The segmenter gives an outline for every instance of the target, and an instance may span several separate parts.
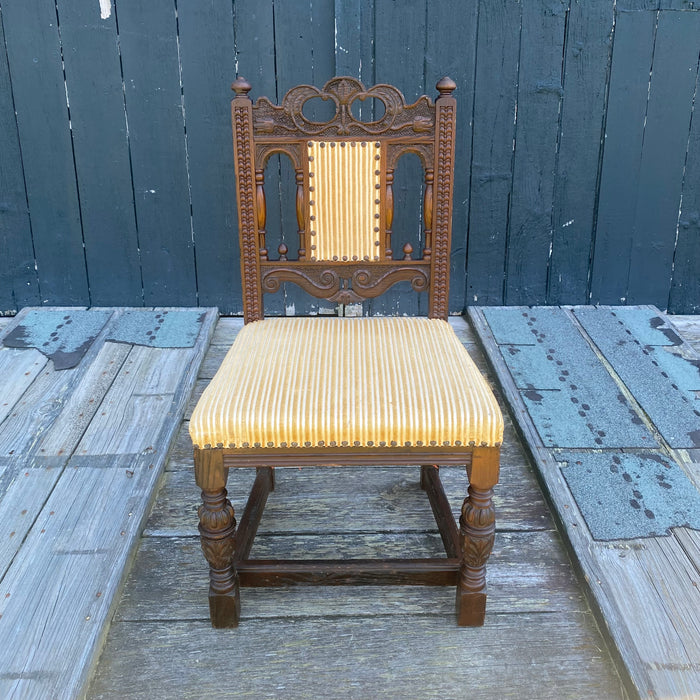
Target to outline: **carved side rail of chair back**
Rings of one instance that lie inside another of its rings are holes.
[[[429,292],[429,317],[446,318],[447,309],[455,119],[454,81],[445,78],[438,83],[439,97],[435,102],[425,96],[408,106],[399,90],[389,85],[377,85],[369,89],[351,77],[335,77],[320,88],[303,85],[289,90],[278,107],[262,96],[253,104],[248,96],[251,86],[240,77],[233,85],[236,96],[232,103],[235,161],[238,184],[241,257],[246,322],[263,318],[263,294],[277,291],[283,282],[294,282],[314,296],[340,303],[351,303],[378,296],[399,281],[408,281],[416,292]],[[285,153],[293,164],[296,182],[296,214],[298,229],[298,250],[293,254],[283,242],[274,255],[268,251],[266,233],[265,167],[271,155]],[[406,153],[417,153],[424,170],[423,249],[415,252],[409,243],[401,245],[401,253],[395,254],[393,180],[399,158]],[[332,118],[324,122],[310,121],[303,112],[307,101],[321,98],[335,108]],[[384,115],[374,121],[364,122],[355,117],[352,106],[371,98],[384,104]]]

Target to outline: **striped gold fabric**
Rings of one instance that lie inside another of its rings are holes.
[[[199,402],[190,420],[190,433],[195,446],[253,447],[356,446],[419,446],[500,445],[504,421],[489,386],[446,321],[426,318],[276,318],[249,323],[243,328]]]
[[[381,150],[379,142],[336,141],[309,141],[308,146],[310,191],[308,199],[310,242],[310,256],[312,260],[374,260],[381,258],[380,223],[380,172]]]

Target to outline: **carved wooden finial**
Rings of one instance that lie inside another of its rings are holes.
[[[247,95],[249,91],[253,88],[244,77],[240,76],[232,83],[231,89],[235,92],[237,96],[243,95]]]
[[[406,243],[403,247],[404,256],[403,260],[411,260],[412,258],[413,247],[410,243]]]
[[[283,243],[281,243],[278,248],[278,252],[280,256],[279,260],[282,261],[286,261],[287,259],[288,247]]]
[[[439,91],[440,95],[450,95],[457,87],[457,82],[446,76],[440,79],[436,85],[436,89]]]

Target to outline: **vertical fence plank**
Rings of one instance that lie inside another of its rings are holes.
[[[584,0],[572,0],[568,21],[559,150],[554,194],[553,227],[553,242],[547,303],[554,304],[568,303],[583,304],[588,303],[588,278],[595,213],[597,184],[601,154],[607,79],[614,17],[612,5],[608,3],[589,3]]]
[[[278,96],[277,91],[275,59],[275,37],[273,0],[236,0],[234,7],[234,39],[236,55],[237,74],[246,78],[252,86],[250,97],[254,100],[263,95],[275,102]],[[265,191],[267,203],[267,219],[266,226],[269,238],[268,250],[277,251],[278,239],[272,246],[272,241],[276,239],[281,228],[279,180],[279,157],[274,156],[271,160],[266,171]],[[266,315],[278,315],[284,313],[284,302],[283,293],[275,295],[266,294],[264,299]],[[240,287],[240,274],[238,264],[235,269],[236,286]],[[230,116],[226,122],[230,127]]]
[[[335,0],[335,76],[349,75],[358,78],[367,88],[375,83],[374,68],[374,0]],[[373,105],[361,102],[356,112],[362,119],[369,120],[373,117]]]
[[[361,50],[362,24],[361,8],[362,0],[335,0],[334,5],[335,29],[335,49],[334,54],[336,75],[348,75],[360,79],[360,68],[362,63]]]
[[[425,82],[426,0],[409,0],[399,3],[388,0],[375,0],[375,81],[392,84],[400,89],[409,105],[427,91]],[[395,257],[399,257],[404,243],[409,242],[416,251],[422,249],[421,220],[421,197],[422,185],[415,157],[408,156],[400,159],[394,181],[394,211],[392,248]],[[411,315],[419,312],[419,302],[416,295],[407,284],[403,283],[395,286],[382,296],[370,302],[369,307],[372,314],[393,315]]]
[[[53,303],[57,300],[66,305],[90,304],[83,246],[78,197],[55,5],[41,0],[3,0],[2,10],[5,35],[23,163],[42,301]]]
[[[91,301],[92,305],[115,305],[142,306],[141,272],[135,219],[123,89],[115,18],[113,13],[102,19],[98,3],[76,3],[71,0],[59,0],[57,5],[64,59],[68,97],[70,102],[72,131]]]
[[[460,0],[446,0],[436,5],[428,4],[428,17],[426,43],[426,92],[434,98],[436,94],[435,85],[438,80],[446,75],[454,79],[458,87],[454,94],[457,101],[457,133],[455,160],[450,280],[449,311],[462,312],[465,305],[465,280],[469,215],[469,199],[472,156],[472,120],[475,90],[474,82],[477,38],[477,22],[479,2],[465,3]]]
[[[322,84],[335,73],[357,76],[366,84],[393,82],[411,102],[423,92],[434,96],[434,80],[447,73],[457,81],[458,117],[450,311],[459,311],[464,303],[650,303],[687,313],[700,311],[700,136],[700,117],[692,120],[700,47],[700,9],[689,0],[492,0],[469,4],[451,0],[351,0],[282,2],[276,0],[112,2],[110,15],[102,19],[98,2],[0,0],[0,312],[12,312],[26,304],[216,304],[226,313],[241,312],[234,176],[231,157],[228,85],[237,72],[251,80],[253,98],[263,94],[277,101],[296,83]],[[282,239],[295,251],[294,174],[285,159],[273,158],[266,173],[268,248],[273,256]],[[396,180],[395,253],[406,240],[420,246],[420,173],[413,155],[401,163]],[[268,313],[314,313],[323,305],[291,285],[266,298]],[[384,298],[364,304],[371,313],[422,313],[423,300],[401,284]]]
[[[662,11],[659,16],[652,70],[637,201],[634,217],[635,231],[630,258],[630,276],[627,300],[630,304],[652,303],[664,310],[667,303],[671,278],[683,172],[700,48],[700,13],[691,12]]]
[[[686,164],[682,189],[682,207],[679,219],[678,236],[674,257],[673,276],[668,305],[669,313],[700,314],[700,228],[700,148],[700,112],[698,108],[698,89],[700,82],[700,75],[697,75],[694,100],[694,109],[686,156]]]
[[[6,53],[2,16],[0,13],[0,155],[0,233],[0,315],[15,312],[25,305],[37,305],[40,300],[32,243],[31,227],[28,210],[17,126],[12,95],[12,90]]]
[[[145,305],[151,306],[164,304],[190,306],[197,302],[183,115],[182,109],[175,9],[173,0],[152,0],[142,3],[131,0],[116,5],[126,96],[126,106],[129,124],[136,212],[143,274]]]
[[[309,0],[305,2],[289,3],[283,2],[274,4],[278,100],[291,88],[303,83],[321,86],[334,75],[335,63],[335,40],[333,4],[329,2],[316,3]],[[298,245],[295,199],[296,189],[294,171],[287,158],[282,158],[280,166],[281,231],[291,251],[295,251]],[[316,312],[319,301],[306,294],[294,284],[286,284],[284,291],[285,313],[300,315]],[[276,246],[269,249],[273,255],[277,255]]]
[[[231,92],[230,85],[235,77],[234,23],[232,5],[228,3],[178,0],[180,50],[187,133],[189,173],[196,258],[199,305],[204,306],[217,306],[222,314],[241,313],[242,306],[241,288],[234,273],[239,267],[235,180],[231,142],[230,109]]]
[[[479,9],[478,41],[476,61],[472,167],[469,214],[469,234],[466,279],[467,289],[466,304],[498,305],[503,303],[507,229],[512,177],[514,126],[516,111],[521,20],[521,3],[517,0],[482,0]]]
[[[562,94],[562,60],[567,4],[559,0],[548,0],[544,4],[523,3],[515,151],[507,256],[505,303],[529,305],[545,303],[551,239],[551,220],[559,111]]]
[[[606,121],[606,126],[594,253],[591,275],[591,299],[592,303],[615,304],[625,303],[628,285],[630,257],[634,230],[633,225],[640,173],[644,129],[656,18],[656,12],[631,12],[617,14]]]

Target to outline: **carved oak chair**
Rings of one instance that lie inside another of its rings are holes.
[[[377,85],[368,89],[351,77],[337,77],[319,89],[303,85],[290,90],[278,107],[262,96],[254,105],[248,96],[251,86],[241,77],[233,83],[232,119],[237,182],[245,323],[217,373],[199,401],[191,420],[196,482],[202,490],[203,505],[199,508],[201,543],[210,567],[209,603],[213,627],[234,627],[240,618],[239,586],[277,586],[291,584],[411,584],[456,586],[458,625],[483,625],[486,600],[485,566],[493,545],[495,524],[492,490],[498,479],[503,420],[492,392],[446,321],[455,133],[455,83],[447,77],[437,82],[438,100],[422,97],[410,106],[393,86]],[[274,466],[420,465],[420,481],[429,498],[446,551],[446,558],[371,560],[260,560],[248,558],[268,493],[274,488]],[[344,304],[378,296],[396,282],[408,280],[415,291],[428,291],[429,318],[342,318],[300,317],[263,319],[263,293],[277,291],[281,283],[294,282],[316,297]],[[295,260],[284,243],[273,260],[266,247],[265,166],[271,154],[286,153],[295,168],[299,248]],[[408,152],[417,154],[424,168],[423,249],[414,260],[409,244],[398,259],[393,255],[393,175],[399,158]],[[466,465],[470,483],[457,528],[440,481],[437,465]],[[229,468],[257,467],[257,476],[238,528],[225,486]],[[377,121],[361,122],[351,112],[352,102],[372,98],[383,103],[386,111]],[[335,116],[323,123],[309,120],[302,112],[306,101],[318,97],[335,107]]]

